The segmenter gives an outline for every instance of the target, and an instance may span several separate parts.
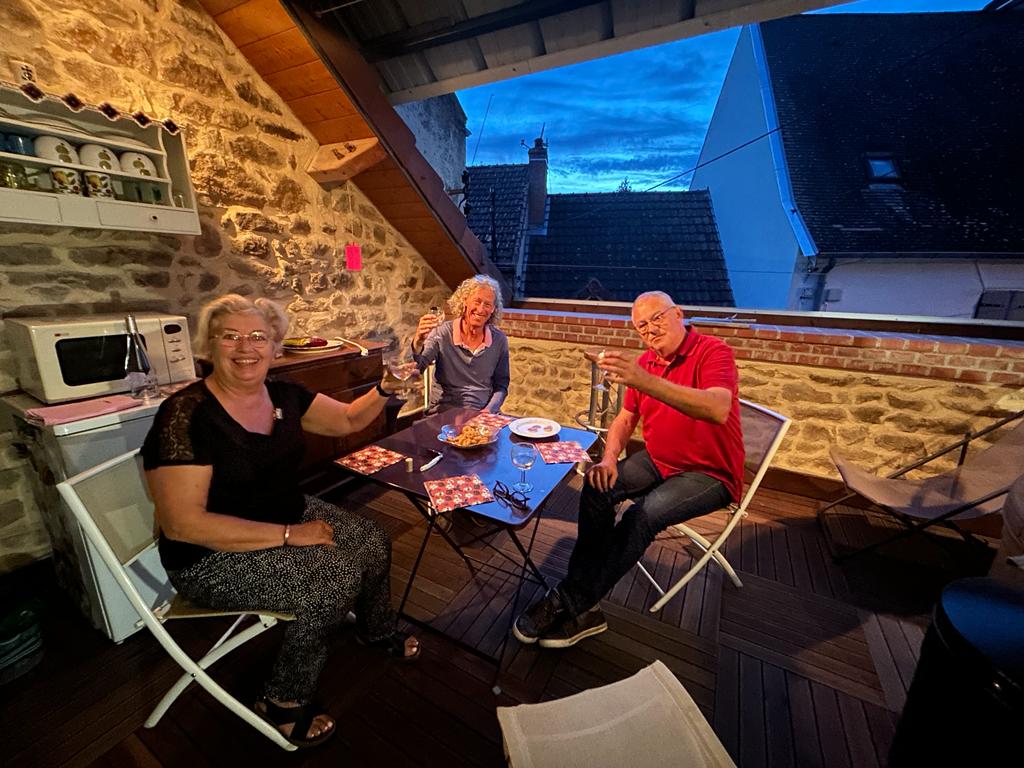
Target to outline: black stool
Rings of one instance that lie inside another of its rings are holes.
[[[1024,592],[987,578],[967,578],[952,583],[945,588],[935,608],[889,755],[889,766],[1010,765],[1024,754]]]

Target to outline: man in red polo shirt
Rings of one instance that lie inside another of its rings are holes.
[[[637,360],[627,353],[607,351],[599,364],[610,381],[628,386],[623,408],[609,427],[603,459],[589,470],[580,501],[578,535],[565,580],[517,618],[513,631],[518,640],[551,648],[563,648],[608,629],[599,602],[638,561],[659,532],[667,527],[716,510],[740,500],[744,457],[738,401],[738,376],[732,352],[724,342],[685,328],[683,312],[668,295],[660,291],[641,294],[632,307],[632,323],[649,349]],[[621,461],[617,459],[640,422],[646,448]],[[616,525],[616,505],[627,499],[634,501]]]

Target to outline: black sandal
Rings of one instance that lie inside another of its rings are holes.
[[[368,641],[357,633],[356,638],[361,645],[382,650],[390,656],[404,662],[411,662],[417,660],[421,654],[421,643],[416,639],[415,651],[411,654],[406,654],[406,642],[410,636],[410,634],[396,630],[391,636],[375,641]]]
[[[284,737],[292,744],[300,748],[307,748],[316,746],[323,743],[335,735],[337,728],[336,721],[325,713],[316,711],[319,707],[312,703],[291,707],[287,707],[279,705],[264,696],[257,700],[254,710],[261,718],[280,730],[282,726],[292,724],[291,735]],[[327,717],[330,722],[330,727],[324,732],[312,738],[306,738],[315,718],[321,715]]]

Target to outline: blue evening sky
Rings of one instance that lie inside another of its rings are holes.
[[[740,30],[733,29],[473,88],[457,93],[468,119],[467,164],[527,163],[527,153],[521,142],[531,145],[544,125],[544,137],[549,143],[548,193],[613,192],[626,177],[635,191],[643,191],[695,165]],[[818,12],[868,13],[978,10],[989,0],[862,0]],[[687,189],[688,174],[659,189]]]

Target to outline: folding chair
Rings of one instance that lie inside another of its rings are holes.
[[[919,532],[937,524],[958,533],[965,541],[988,550],[988,546],[956,523],[1002,511],[1008,489],[1024,472],[1024,410],[998,421],[983,430],[965,435],[962,439],[884,477],[880,477],[857,466],[833,447],[832,458],[850,493],[819,509],[819,519],[823,524],[826,511],[859,495],[905,527],[896,534],[856,550],[836,555],[837,560],[846,559]],[[960,453],[957,466],[951,470],[923,479],[907,479],[904,475],[958,449]],[[996,442],[968,457],[967,452],[972,442],[1015,421],[1020,422],[1005,431]]]
[[[671,588],[664,590],[641,563],[636,564],[661,596],[648,610],[653,613],[658,611],[707,565],[712,559],[719,564],[737,587],[742,587],[742,582],[720,549],[741,519],[747,515],[747,509],[790,425],[790,419],[755,403],[740,399],[740,414],[745,452],[744,469],[744,480],[746,490],[739,505],[734,503],[725,508],[729,515],[728,523],[713,543],[683,522],[670,527],[668,531],[690,539],[705,552]]]
[[[206,669],[223,656],[272,627],[280,620],[293,620],[293,615],[272,612],[215,611],[192,606],[176,594],[171,602],[153,608],[143,600],[128,573],[128,567],[144,552],[156,544],[154,512],[137,449],[97,465],[57,485],[58,491],[72,511],[78,524],[145,625],[164,649],[185,672],[159,702],[145,722],[147,728],[153,728],[174,702],[194,680],[222,704],[276,744],[289,751],[297,749],[278,730],[232,696],[208,675]],[[167,632],[163,622],[176,618],[223,617],[237,616],[236,620],[201,659],[193,660]],[[239,631],[248,616],[256,616],[258,620],[246,629]],[[150,575],[166,580],[166,573]]]
[[[735,765],[686,689],[661,661],[657,660],[629,678],[553,701],[496,708],[508,763],[514,768],[661,768],[672,766],[676,768],[721,767]]]

